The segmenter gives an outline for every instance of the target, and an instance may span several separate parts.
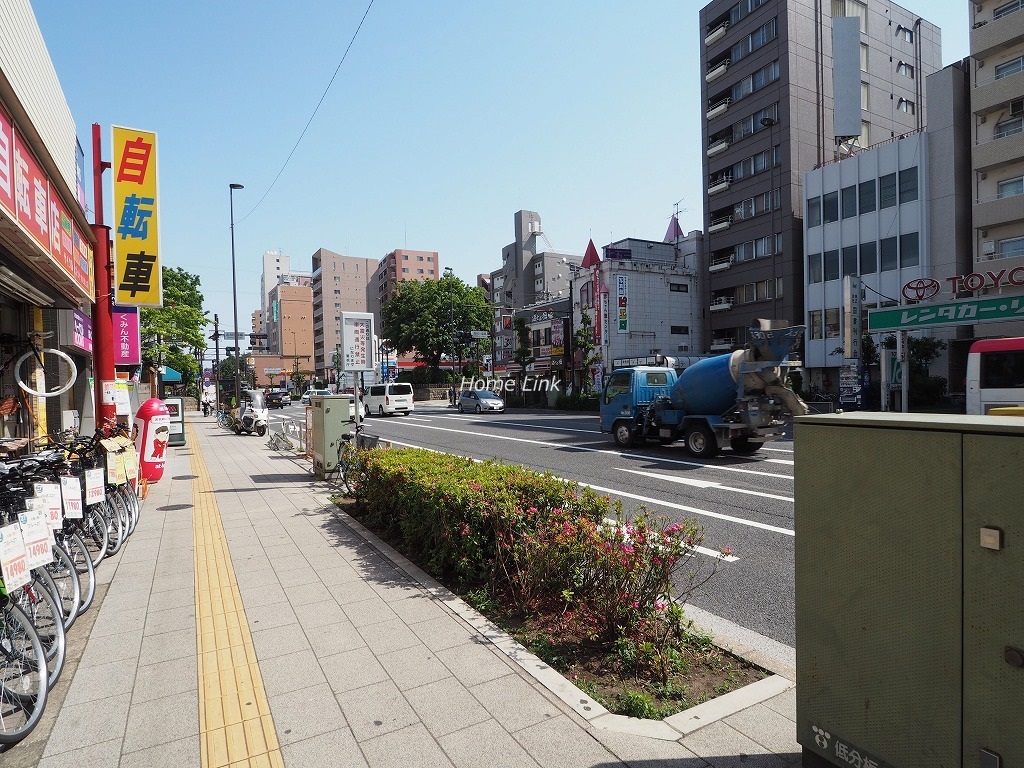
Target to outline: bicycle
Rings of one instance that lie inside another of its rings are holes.
[[[33,333],[23,340],[11,334],[0,334],[0,343],[4,348],[5,359],[0,367],[0,378],[13,366],[15,381],[22,390],[36,397],[45,398],[57,396],[70,390],[77,378],[78,370],[72,358],[66,353],[58,349],[42,347],[36,340],[51,336],[52,332],[47,333]],[[37,372],[43,370],[45,359],[52,357],[58,361],[56,377],[57,383],[50,387],[45,376],[36,376]]]
[[[364,476],[362,465],[359,455],[360,451],[378,448],[380,437],[362,433],[363,427],[360,423],[355,429],[355,433],[349,432],[342,435],[342,440],[339,444],[338,459],[335,469],[324,478],[330,480],[332,476],[338,475],[346,490],[347,495],[358,497],[358,491]]]

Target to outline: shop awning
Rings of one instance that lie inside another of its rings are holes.
[[[162,377],[163,383],[180,383],[182,379],[181,373],[177,371],[169,366],[164,366]]]

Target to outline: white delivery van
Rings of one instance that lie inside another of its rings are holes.
[[[363,399],[366,415],[374,414],[381,415],[399,413],[407,414],[413,412],[414,408],[412,386],[408,383],[389,383],[368,386]]]

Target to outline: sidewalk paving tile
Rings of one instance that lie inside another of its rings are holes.
[[[118,768],[121,757],[121,737],[111,740],[97,743],[43,758],[38,764],[36,768]]]
[[[60,714],[50,736],[44,753],[44,757],[61,752],[75,751],[103,741],[109,741],[111,736],[117,736],[119,740],[123,736],[128,716],[131,694],[127,693],[105,699],[102,707],[92,702],[62,707]]]
[[[320,626],[314,629],[304,628],[306,637],[318,659],[322,659],[340,653],[358,648],[366,647],[366,643],[355,627],[346,619],[333,624]]]
[[[200,765],[200,740],[198,736],[193,736],[124,755],[120,764],[120,768],[182,768]]]
[[[193,691],[185,692],[143,702],[132,702],[123,744],[123,752],[129,753],[190,737],[199,737],[199,722],[198,699]]]
[[[349,691],[388,680],[388,674],[378,660],[368,648],[363,647],[319,659],[324,674],[332,689],[339,696]]]
[[[279,743],[285,745],[301,741],[346,727],[347,723],[333,692],[327,683],[305,687],[292,692],[271,697],[270,703]]]
[[[483,722],[441,737],[437,739],[445,751],[458,768],[478,768],[485,763],[488,768],[548,768],[548,765],[561,765],[538,763],[495,719],[489,719]],[[487,756],[482,760],[482,753]]]
[[[369,768],[364,756],[353,736],[350,729],[345,727],[314,737],[282,746],[282,752],[287,766],[298,768],[320,765],[328,761],[333,765],[346,768]]]
[[[419,638],[412,632],[404,622],[396,619],[367,625],[358,628],[359,633],[369,648],[377,655],[385,654],[405,648],[411,648],[420,644]]]
[[[733,728],[740,731],[773,753],[780,755],[799,753],[801,749],[796,739],[796,723],[762,704],[758,704],[725,718],[724,722]]]
[[[495,718],[499,722],[511,733],[538,723],[557,717],[561,714],[561,709],[548,699],[521,676],[513,673],[474,686],[469,690]]]
[[[420,644],[414,647],[406,648],[376,657],[400,690],[406,691],[450,676],[450,672],[425,645]]]
[[[141,650],[139,654],[139,667],[196,655],[196,630],[192,628],[171,631],[145,636],[142,640]]]
[[[782,768],[787,765],[786,761],[724,722],[717,721],[694,732],[680,741],[682,745],[709,763],[712,768]]]
[[[268,698],[278,694],[286,693],[325,683],[326,679],[320,665],[311,650],[307,649],[268,659],[260,659],[259,666]]]
[[[138,668],[132,700],[132,705],[178,693],[198,690],[198,668],[196,655],[192,655],[153,664]]]
[[[136,669],[132,658],[125,660],[117,659],[94,665],[80,664],[74,675],[73,684],[63,702],[63,707],[98,701],[122,694],[130,694],[135,686]]]
[[[512,735],[542,766],[552,766],[556,765],[560,768],[593,768],[618,762],[611,753],[588,732],[582,730],[565,716],[561,715],[517,732]]]
[[[310,645],[305,634],[298,623],[294,623],[278,627],[262,630],[255,630],[251,633],[254,646],[259,660],[262,660],[309,649]]]
[[[357,741],[361,743],[387,733],[399,730],[419,722],[417,714],[403,694],[389,678],[383,681],[337,694],[337,699],[347,722]]]
[[[438,681],[405,691],[405,696],[422,722],[434,737],[440,737],[490,719],[492,716],[466,688],[453,677],[447,677]]]
[[[371,768],[452,768],[453,765],[438,744],[432,740],[424,727],[417,723],[403,729],[386,734],[361,745]]]

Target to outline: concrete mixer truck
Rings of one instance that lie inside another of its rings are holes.
[[[699,458],[710,458],[726,445],[739,454],[753,454],[766,442],[782,436],[792,415],[804,415],[809,411],[801,398],[785,386],[785,369],[799,366],[801,361],[789,360],[789,353],[804,333],[804,326],[786,326],[776,321],[760,320],[758,328],[750,328],[751,342],[746,349],[701,360],[679,372],[670,367],[639,366],[614,370],[607,378],[601,399],[600,419],[602,432],[611,434],[617,445],[627,448],[652,438],[665,445],[682,440],[690,453]]]

